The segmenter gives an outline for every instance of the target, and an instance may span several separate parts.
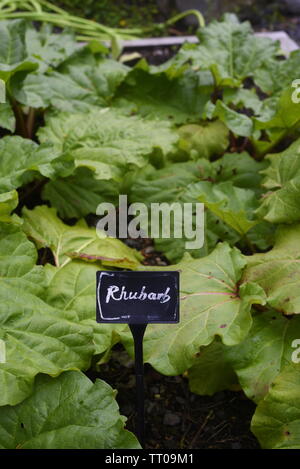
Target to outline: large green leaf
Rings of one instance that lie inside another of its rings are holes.
[[[274,382],[267,396],[259,404],[252,420],[251,430],[255,434],[263,448],[270,449],[300,449],[300,396],[299,392],[300,380],[300,369],[298,364],[292,364],[284,369]]]
[[[0,247],[1,251],[0,268],[0,274],[2,286],[9,285],[13,287],[22,287],[26,292],[35,293],[40,293],[44,283],[44,277],[41,265],[36,267],[37,255],[36,248],[26,237],[19,227],[2,223],[0,223]]]
[[[245,263],[243,257],[237,249],[231,249],[226,243],[218,245],[212,254],[202,259],[185,261],[171,268],[181,271],[180,300],[180,323],[176,325],[150,325],[147,329],[144,342],[145,361],[149,363],[159,371],[168,375],[180,374],[193,365],[200,347],[210,344],[215,336],[219,336],[226,345],[233,345],[242,341],[249,331],[252,323],[250,311],[252,303],[264,303],[265,299],[262,289],[254,284],[245,284],[239,289],[238,285]],[[122,334],[126,346],[132,346],[132,341],[129,335]]]
[[[0,79],[7,83],[7,88],[10,95],[17,95],[16,90],[18,90],[24,79],[25,79],[26,75],[34,71],[38,68],[37,64],[28,60],[22,62],[10,65],[6,64],[0,64]]]
[[[14,214],[11,218],[11,212],[17,207],[18,203],[18,194],[16,190],[0,194],[0,221],[3,222],[17,222],[17,218]]]
[[[244,274],[245,281],[255,282],[261,286],[266,293],[268,302],[270,306],[286,314],[300,314],[300,277],[299,258],[300,254],[299,249],[300,225],[292,225],[290,226],[282,226],[277,230],[275,244],[273,249],[266,253],[256,254],[247,258],[248,262],[248,266]]]
[[[215,81],[217,87],[239,87],[245,78],[253,75],[254,71],[260,67],[267,60],[275,56],[279,49],[279,44],[267,38],[256,37],[252,33],[251,24],[247,22],[239,23],[234,15],[226,14],[224,20],[219,22],[215,21],[211,22],[209,26],[199,31],[200,45],[185,45],[173,60],[174,64],[180,67],[189,60],[200,69],[210,69],[214,77]]]
[[[216,340],[206,347],[203,347],[200,351],[194,365],[188,370],[189,385],[191,392],[201,395],[212,395],[217,392],[228,389],[232,389],[238,387],[238,381],[236,375],[230,362],[223,351],[230,348],[225,346],[220,342]]]
[[[115,398],[115,391],[103,381],[97,379],[94,384],[80,372],[67,372],[55,379],[45,376],[39,376],[36,381],[32,395],[19,405],[13,407],[7,406],[0,409],[0,448],[5,449],[121,449],[125,448],[138,449],[140,445],[134,435],[124,429],[125,418],[121,416]]]
[[[258,69],[254,71],[254,76],[255,82],[263,92],[270,94],[278,93],[285,88],[290,87],[293,81],[299,78],[300,74],[300,51],[295,49],[286,60],[275,60],[273,59],[265,61]]]
[[[95,316],[96,294],[96,273],[99,269],[98,265],[88,263],[78,260],[73,261],[61,267],[57,267],[47,264],[44,269],[46,276],[46,287],[44,295],[44,300],[50,305],[63,311],[68,311],[75,312],[74,319],[93,328],[93,341],[95,345],[95,354],[100,354],[109,351],[114,344],[119,340],[118,331],[124,329],[125,325],[105,324],[96,323]],[[100,270],[106,270],[102,266]]]
[[[154,240],[156,249],[164,254],[171,263],[179,262],[182,259],[186,252],[194,258],[200,258],[206,256],[211,253],[219,241],[225,241],[232,246],[239,241],[240,237],[238,233],[223,222],[209,210],[204,213],[204,242],[203,247],[199,248],[190,249],[187,251],[186,244],[190,240],[184,236],[181,238],[175,238],[172,236],[169,238],[158,238]],[[195,223],[196,219],[193,219],[193,230],[196,229]],[[188,202],[197,202],[190,198]],[[182,227],[184,233],[184,224]]]
[[[3,19],[0,23],[0,41],[1,45],[0,54],[0,63],[9,65],[18,63],[22,61],[26,58],[26,51],[24,47],[25,39],[26,26],[26,22],[22,20],[3,21]]]
[[[206,207],[210,210],[224,222],[239,233],[240,235],[244,235],[259,222],[256,220],[251,220],[251,216],[256,205],[256,199],[255,194],[252,190],[235,187],[230,181],[217,184],[215,184],[205,181],[190,185],[189,189],[189,193],[193,194],[193,198],[198,198],[199,201],[204,203]]]
[[[57,217],[55,209],[44,206],[38,206],[31,210],[24,208],[23,212],[24,218],[24,224],[23,228],[27,235],[35,241],[38,247],[49,247],[53,254],[55,261],[57,267],[68,264],[74,258],[80,258],[88,262],[98,262],[99,265],[121,267],[131,269],[137,268],[142,257],[137,251],[128,247],[123,243],[120,240],[106,236],[103,232],[98,236],[95,228],[90,228],[83,224],[78,224],[74,226],[70,226],[65,224]]]
[[[51,201],[51,206],[56,208],[61,216],[65,218],[80,218],[91,213],[95,214],[99,204],[103,202],[109,202],[118,205],[118,199],[120,191],[120,186],[115,180],[99,180],[95,179],[92,171],[87,168],[78,168],[74,174],[67,178],[59,178],[48,182],[45,186],[42,193],[43,199]]]
[[[263,103],[260,99],[257,93],[255,88],[247,89],[249,88],[225,88],[223,94],[223,100],[224,104],[230,107],[230,105],[236,110],[243,110],[252,111],[253,114],[259,116],[262,110]],[[243,116],[241,118],[243,121]]]
[[[22,20],[4,21],[0,21],[0,42],[1,46],[0,51],[0,79],[4,80],[4,82],[8,83],[8,92],[11,94],[16,85],[20,86],[27,74],[34,71],[38,68],[38,64],[35,63],[28,58],[28,55],[24,46],[25,42],[26,22]],[[15,81],[12,83],[12,78]]]
[[[251,189],[258,193],[262,191],[261,186],[260,188],[262,177],[260,173],[267,165],[265,161],[258,162],[246,152],[240,153],[227,153],[221,158],[214,162],[212,165],[214,171],[213,180],[216,182],[232,181],[235,186],[246,189]]]
[[[206,159],[200,159],[194,162],[178,163],[173,164],[159,170],[149,167],[144,168],[133,181],[130,191],[130,201],[137,202],[142,200],[145,204],[167,202],[196,203],[201,199],[210,210],[206,212],[205,229],[205,243],[203,248],[189,251],[195,257],[201,257],[208,254],[216,245],[219,240],[225,240],[231,244],[243,239],[246,229],[249,229],[249,241],[266,249],[270,244],[271,233],[263,224],[257,225],[257,221],[250,220],[257,205],[256,197],[254,191],[244,189],[243,186],[255,187],[259,192],[259,182],[261,178],[258,173],[259,169],[263,168],[265,164],[256,162],[245,153],[239,154],[228,154],[211,164]],[[185,251],[186,238],[171,238],[154,239],[158,250],[163,252],[171,262],[176,262],[181,259]],[[228,181],[217,185],[206,181],[222,181],[223,179]],[[238,186],[243,188],[232,186],[231,180]]]
[[[169,120],[175,124],[180,124],[188,122],[198,122],[213,91],[213,81],[209,72],[205,72],[197,73],[190,71],[181,76],[170,79],[165,73],[155,74],[151,73],[148,66],[144,66],[143,62],[130,72],[125,81],[120,87],[117,92],[114,100],[112,104],[125,112],[136,112],[140,114],[144,117],[165,120]]]
[[[46,73],[32,74],[26,80],[22,92],[26,94],[18,96],[24,104],[34,107],[40,107],[45,108],[51,106],[61,111],[74,112],[85,112],[96,107],[104,107],[110,104],[112,98],[117,87],[122,81],[127,74],[128,68],[119,62],[114,61],[110,59],[97,59],[91,54],[86,52],[87,57],[80,55],[62,65],[58,70],[53,70]]]
[[[66,370],[87,368],[94,350],[92,339],[92,329],[73,320],[72,315],[53,308],[41,300],[37,295],[41,295],[44,279],[42,268],[35,265],[37,255],[34,246],[18,228],[12,225],[2,224],[0,228],[0,251],[1,255],[0,270],[1,275],[0,290],[0,337],[5,347],[5,361],[0,364],[0,378],[1,388],[0,405],[13,405],[21,401],[30,394],[35,376],[39,373],[45,373],[55,376]]]
[[[48,68],[52,67],[56,68],[76,51],[78,50],[78,45],[76,42],[74,34],[71,30],[63,31],[58,34],[53,32],[53,26],[47,23],[43,23],[39,30],[29,24],[27,24],[25,35],[26,51],[31,60],[37,61],[39,65],[39,72],[46,72]]]
[[[195,203],[199,202],[198,198],[199,192],[190,190],[194,183],[203,180],[213,180],[216,174],[216,170],[215,166],[205,159],[200,159],[194,162],[176,163],[158,170],[152,167],[147,167],[141,170],[133,180],[130,190],[129,195],[131,202],[138,202],[142,200],[145,204],[170,202],[185,203]],[[212,213],[212,212],[206,213],[205,226],[205,240],[203,248],[188,251],[193,257],[201,257],[207,255],[216,245],[219,239],[234,243],[239,239],[239,236]],[[171,262],[179,262],[183,256],[186,249],[185,245],[188,240],[184,235],[182,238],[174,238],[172,229],[170,238],[156,238],[155,241],[156,248],[164,253]]]
[[[190,124],[182,126],[178,130],[180,138],[179,144],[179,148],[190,154],[193,159],[216,157],[223,154],[229,146],[229,132],[225,125],[220,121],[209,122],[204,125]]]
[[[270,152],[275,145],[288,135],[292,135],[298,129],[299,131],[300,121],[299,105],[293,98],[293,96],[295,89],[290,86],[282,92],[275,108],[271,113],[267,112],[265,118],[254,119],[254,134],[252,139],[251,139],[254,146],[258,153],[263,154]],[[260,140],[259,140],[262,136],[264,137]]]
[[[240,344],[236,346],[223,348],[223,360],[234,369],[237,374],[240,383],[244,391],[249,398],[257,402],[261,400],[272,388],[272,384],[277,376],[286,366],[292,362],[292,355],[294,350],[292,347],[293,341],[300,338],[300,317],[294,317],[290,320],[276,312],[270,311],[257,315],[253,320],[253,325],[246,339]]]
[[[262,185],[269,191],[263,196],[261,205],[257,213],[271,223],[290,223],[300,221],[300,208],[299,204],[300,188],[300,139],[298,139],[285,150],[283,152],[269,155],[267,159],[270,163],[269,167],[262,172],[265,177]]]
[[[16,123],[15,116],[11,106],[8,102],[4,103],[0,103],[0,127],[1,127],[10,131],[13,132],[15,131],[15,127]]]
[[[166,122],[146,120],[136,116],[125,117],[112,110],[105,109],[92,111],[86,114],[80,113],[74,114],[62,113],[55,117],[48,118],[46,127],[40,129],[38,133],[41,142],[52,143],[56,149],[65,154],[71,154],[77,167],[84,166],[94,170],[96,179],[121,179],[125,168],[132,166],[142,167],[147,164],[150,155],[155,149],[161,154],[166,155],[174,150],[178,137],[176,133],[170,129],[170,125]]]
[[[147,204],[153,203],[172,202],[181,201],[189,184],[198,182],[200,180],[209,178],[214,174],[210,163],[204,159],[200,159],[194,162],[184,162],[171,164],[164,168],[160,169],[156,169],[151,166],[147,166],[137,173],[132,182],[130,190],[130,202],[136,202],[142,201]]]
[[[213,114],[214,116],[219,118],[233,133],[239,136],[250,137],[253,132],[253,123],[251,118],[244,114],[240,113],[226,105],[220,100],[218,100]]]
[[[18,136],[6,136],[0,140],[0,192],[6,192],[15,189],[26,183],[30,182],[36,175],[41,174],[47,177],[53,177],[59,167],[61,159],[59,153],[50,146],[46,145],[39,145],[32,141]]]

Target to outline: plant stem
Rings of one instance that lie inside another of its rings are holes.
[[[257,252],[253,244],[249,238],[248,238],[246,234],[245,233],[244,237],[243,237],[246,243],[252,254],[255,254]]]
[[[28,137],[26,124],[25,123],[24,116],[22,110],[20,106],[14,98],[12,98],[11,101],[12,107],[15,115],[16,121],[16,133],[20,135],[24,138]]]
[[[35,121],[35,109],[31,107],[30,107],[28,115],[26,124],[27,134],[28,138],[32,139],[33,138],[33,134]]]
[[[191,10],[187,10],[171,18],[164,23],[162,23],[166,26],[168,26],[173,24],[187,16],[192,15],[196,16],[198,20],[199,24],[199,27],[204,28],[205,26],[205,21],[203,16],[198,10],[192,9]]]

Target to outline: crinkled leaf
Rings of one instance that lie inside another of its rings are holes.
[[[300,225],[292,225],[290,226],[282,226],[278,228],[274,247],[267,253],[256,254],[247,258],[248,262],[248,266],[245,272],[244,277],[245,281],[255,282],[263,288],[266,293],[268,302],[270,306],[286,314],[300,314],[300,273],[299,262],[300,254],[299,247]]]
[[[43,189],[43,199],[51,201],[51,206],[56,208],[61,216],[67,218],[80,218],[91,213],[95,214],[99,204],[103,202],[109,202],[117,205],[120,188],[118,182],[111,180],[98,180],[93,177],[93,172],[86,168],[78,168],[72,176],[63,179],[59,178],[48,182]]]
[[[110,349],[118,340],[118,330],[124,329],[124,325],[106,324],[100,324],[95,322],[96,282],[96,273],[99,269],[99,266],[78,260],[74,260],[62,267],[57,267],[47,264],[44,269],[46,276],[46,287],[44,295],[44,300],[50,305],[63,311],[71,311],[73,318],[81,324],[87,325],[93,328],[93,341],[95,345],[95,354],[103,353]],[[102,266],[100,270],[106,270]]]
[[[254,71],[254,78],[255,82],[263,92],[270,94],[275,94],[281,91],[285,88],[290,87],[292,82],[297,79],[299,79],[300,73],[300,51],[295,49],[286,60],[277,60],[271,59],[264,62],[258,69]]]
[[[158,238],[154,240],[155,246],[158,251],[163,253],[171,263],[179,262],[187,251],[194,258],[200,258],[206,256],[211,253],[219,241],[225,241],[232,246],[239,241],[240,237],[238,233],[223,222],[210,211],[205,211],[204,232],[204,242],[203,247],[191,249],[187,250],[186,243],[191,240],[184,236],[181,238],[175,238],[172,236],[169,238]],[[197,200],[189,199],[188,203],[197,202]],[[195,224],[193,224],[193,230],[197,229],[196,228]],[[192,223],[196,223],[194,219]],[[184,231],[184,225],[183,227],[183,233]]]
[[[67,372],[55,379],[45,376],[38,376],[31,396],[17,406],[12,407],[7,406],[0,409],[0,448],[5,449],[119,449],[125,448],[138,449],[140,445],[134,435],[124,429],[125,418],[121,416],[115,398],[115,392],[107,383],[97,379],[93,384],[84,374],[77,372]]]
[[[17,207],[18,203],[18,194],[16,190],[0,194],[0,222],[7,222],[9,223],[13,221],[17,221],[15,216],[11,217],[11,212]]]
[[[231,182],[227,182],[216,184],[204,181],[193,184],[189,187],[189,191],[194,194],[194,198],[198,194],[198,200],[204,203],[206,207],[210,210],[223,221],[232,228],[236,230],[240,235],[244,235],[253,227],[258,223],[257,220],[251,220],[251,216],[253,211],[256,206],[256,200],[255,193],[251,190],[235,187]]]
[[[191,183],[208,178],[212,175],[212,171],[210,163],[204,159],[199,159],[198,161],[192,162],[186,162],[171,164],[164,168],[160,169],[156,169],[151,166],[146,167],[141,170],[134,179],[130,189],[130,202],[136,202],[142,201],[147,204],[158,202],[174,202],[182,200],[187,187]]]
[[[25,39],[26,23],[25,21],[16,19],[17,20],[7,21],[2,20],[0,23],[0,42],[1,46],[0,53],[0,63],[9,65],[18,63],[22,61],[26,58],[26,51],[24,47]]]
[[[201,395],[212,395],[217,392],[228,389],[235,388],[238,386],[238,381],[235,373],[230,363],[226,358],[223,350],[228,348],[218,341],[214,341],[212,344],[200,350],[200,351],[194,365],[189,369],[188,373],[189,385],[191,392]]]
[[[221,337],[222,341],[227,345],[233,345],[242,341],[248,333],[252,323],[250,311],[252,303],[264,303],[265,299],[262,289],[254,284],[246,284],[239,289],[238,285],[245,263],[243,257],[238,250],[232,249],[226,244],[219,244],[211,255],[201,259],[185,261],[171,268],[181,272],[180,292],[181,306],[181,319],[179,324],[173,325],[149,325],[145,334],[144,345],[145,361],[164,374],[171,375],[180,374],[193,365],[200,347],[210,344],[216,335]],[[122,334],[126,346],[130,346],[132,341],[129,335]]]
[[[255,37],[252,33],[251,24],[247,22],[239,23],[235,15],[226,14],[223,21],[213,21],[207,27],[200,30],[198,34],[200,41],[199,45],[192,45],[188,44],[184,46],[173,61],[177,68],[189,61],[201,70],[208,69],[212,71],[217,87],[239,87],[245,78],[253,75],[254,71],[260,67],[263,63],[271,57],[275,57],[280,45],[268,38]]]
[[[97,235],[96,228],[90,228],[82,224],[71,226],[65,224],[57,217],[55,209],[44,206],[37,206],[33,210],[23,209],[24,224],[23,228],[27,235],[35,241],[38,247],[49,247],[53,254],[56,266],[60,266],[65,265],[71,262],[71,258],[79,258],[89,262],[97,262],[104,265],[134,269],[138,267],[141,256],[137,251],[128,247],[118,239],[108,237],[102,232]]]
[[[265,161],[258,162],[246,152],[241,153],[227,153],[221,158],[214,162],[212,166],[214,170],[214,174],[213,178],[215,182],[233,181],[232,182],[235,186],[246,189],[251,189],[261,193],[260,183],[261,184],[262,177],[260,173],[267,165]]]
[[[37,64],[26,59],[24,62],[16,63],[11,65],[5,64],[0,63],[0,79],[7,83],[9,82],[8,87],[12,95],[17,96],[17,90],[19,90],[21,85],[27,74],[28,74],[34,71],[38,68]]]
[[[53,32],[53,26],[44,22],[38,30],[31,25],[27,25],[25,36],[26,48],[26,52],[30,58],[38,62],[39,66],[39,72],[45,72],[50,67],[57,67],[75,52],[78,48],[73,31],[63,31],[58,34]]]
[[[209,122],[204,125],[190,124],[182,126],[178,130],[180,138],[179,144],[179,148],[190,154],[193,159],[205,158],[207,159],[223,154],[226,150],[229,144],[229,132],[225,125],[220,121]]]
[[[43,271],[41,266],[36,266],[37,256],[36,248],[26,237],[19,227],[2,223],[0,225],[0,247],[1,251],[0,268],[0,274],[2,286],[10,284],[14,287],[22,288],[31,293],[40,294],[44,284],[44,278]],[[15,204],[17,200],[13,199],[12,202]],[[3,194],[7,196],[9,194]]]
[[[45,73],[33,74],[27,78],[22,91],[24,94],[18,96],[22,103],[36,108],[41,107],[43,108],[51,106],[61,111],[72,112],[87,112],[95,107],[106,107],[110,102],[118,85],[122,82],[127,73],[127,67],[120,63],[109,59],[104,59],[96,60],[90,53],[89,60],[73,60],[64,64],[57,72],[56,70]]]
[[[6,136],[0,140],[0,192],[6,192],[15,189],[26,183],[30,182],[38,174],[48,177],[53,177],[57,168],[56,163],[59,164],[60,156],[58,152],[49,145],[39,145],[32,141],[18,136]]]
[[[198,203],[198,194],[191,193],[189,189],[190,185],[200,180],[214,178],[215,172],[212,164],[206,159],[200,159],[194,162],[190,162],[171,164],[164,168],[158,170],[152,167],[147,167],[141,170],[133,180],[130,190],[130,202],[138,202],[142,200],[145,204],[149,205],[152,203],[171,203],[175,202],[184,203]],[[199,249],[189,250],[189,254],[195,257],[201,257],[207,255],[216,245],[219,239],[231,240],[234,244],[238,238],[233,231],[233,238],[228,227],[215,217],[212,213],[208,213],[205,222],[205,239],[203,248]],[[155,245],[158,251],[162,251],[171,262],[178,262],[185,253],[187,239],[184,235],[181,239],[172,237],[173,229],[173,225],[171,228],[171,237],[165,238],[155,238]]]
[[[71,154],[75,161],[75,165],[87,167],[94,171],[96,179],[121,179],[124,169],[133,166],[141,167],[147,164],[149,157],[153,151],[157,150],[165,155],[174,150],[178,137],[176,133],[170,129],[170,125],[166,122],[145,120],[136,116],[127,117],[120,115],[114,111],[106,109],[93,111],[85,114],[80,113],[76,114],[61,113],[56,117],[50,117],[47,121],[47,125],[38,132],[41,142],[51,143],[61,152],[65,154]]]
[[[280,153],[270,155],[266,158],[270,163],[269,167],[262,172],[265,177],[262,185],[269,190],[263,197],[261,205],[257,213],[268,221],[275,223],[292,223],[300,220],[300,208],[299,204],[300,190],[300,138],[293,143],[287,149]]]
[[[255,118],[254,121],[254,135],[252,139],[253,145],[260,154],[264,154],[270,151],[285,135],[293,134],[294,130],[299,128],[300,120],[299,104],[293,100],[293,94],[296,89],[289,87],[282,92],[272,115],[268,112],[264,120]],[[259,141],[262,131],[264,134],[264,138]]]
[[[70,319],[49,306],[34,295],[26,292],[20,293],[20,286],[15,288],[9,284],[3,284],[0,293],[1,302],[0,313],[0,335],[6,346],[6,362],[0,365],[0,379],[2,392],[0,401],[1,405],[13,405],[21,401],[30,393],[34,378],[39,373],[45,373],[55,376],[66,370],[88,368],[90,359],[94,352],[94,346],[92,342],[92,329]]]
[[[4,103],[0,103],[0,127],[1,127],[8,130],[12,132],[16,131],[15,130],[16,121],[14,113],[11,106],[8,102]]]
[[[224,347],[223,352],[223,357],[224,361],[231,365],[237,374],[240,383],[246,395],[251,399],[257,402],[264,398],[267,393],[272,389],[272,384],[277,376],[286,366],[292,362],[292,358],[293,350],[292,345],[294,340],[300,338],[300,317],[295,317],[288,319],[275,312],[269,311],[256,316],[253,320],[253,325],[247,337],[241,344],[231,347]]]
[[[25,21],[16,19],[11,21],[0,21],[0,42],[1,46],[0,51],[0,78],[6,82],[7,82],[17,73],[19,82],[25,78],[26,74],[37,69],[38,65],[28,59],[28,55],[24,46],[25,42],[26,25]]]
[[[79,369],[88,367],[94,348],[92,341],[92,328],[73,321],[69,315],[51,307],[35,295],[41,294],[41,289],[44,279],[42,268],[35,265],[37,255],[34,246],[18,228],[12,225],[1,225],[0,242],[1,261],[0,266],[1,277],[0,288],[0,336],[5,345],[6,353],[6,361],[0,364],[0,376],[1,390],[0,405],[13,405],[21,401],[30,394],[35,376],[39,373],[45,373],[55,376],[66,370]]]
[[[216,104],[215,110],[213,115],[219,118],[235,135],[241,136],[248,137],[252,135],[253,131],[253,123],[251,119],[246,115],[238,112],[232,109],[222,102],[223,101],[218,100]]]
[[[276,112],[272,119],[268,120],[267,122],[263,121],[256,120],[256,129],[284,129],[284,130],[293,128],[300,120],[299,108],[298,103],[294,102],[293,98],[292,96],[295,90],[290,87],[283,91],[281,95],[278,103]]]
[[[267,396],[259,404],[252,420],[251,429],[259,441],[262,447],[266,449],[300,449],[300,396],[299,392],[300,378],[300,371],[299,364],[292,364],[284,369],[274,382]]]
[[[134,69],[117,91],[113,104],[125,112],[136,112],[144,117],[154,119],[169,120],[175,124],[180,124],[188,122],[198,122],[201,116],[213,90],[213,81],[210,73],[204,72],[198,73],[192,72],[188,72],[182,76],[171,79],[168,78],[166,74],[157,74],[149,73],[148,67],[143,71],[140,66]]]
[[[223,102],[228,106],[233,104],[235,109],[244,109],[251,110],[255,115],[259,115],[262,107],[263,103],[260,99],[255,89],[251,89],[239,88],[238,89],[232,88],[226,88],[223,93]]]
[[[130,202],[138,202],[142,200],[145,204],[166,202],[195,203],[199,202],[199,190],[195,190],[198,180],[214,180],[217,174],[221,174],[220,169],[223,158],[212,164],[204,159],[193,162],[179,163],[173,164],[159,170],[149,167],[145,168],[138,173],[131,186],[130,197]],[[188,251],[194,257],[202,257],[210,253],[215,247],[219,240],[225,240],[232,244],[236,243],[240,237],[239,235],[210,211],[206,214],[205,225],[205,239],[203,248]],[[171,262],[178,262],[182,257],[186,249],[187,238],[175,238],[172,236],[169,238],[159,238],[155,239],[156,248],[164,253]]]

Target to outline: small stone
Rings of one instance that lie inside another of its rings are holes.
[[[152,393],[156,395],[159,394],[159,388],[156,386],[154,386],[150,388]]]
[[[143,251],[145,255],[149,254],[154,252],[154,247],[152,246],[147,246]]]
[[[166,266],[167,264],[165,261],[159,260],[157,261],[157,265],[162,266]]]
[[[176,396],[175,399],[179,404],[184,405],[185,405],[186,401],[185,399],[179,396]]]
[[[237,442],[235,442],[231,444],[231,448],[234,449],[241,449],[241,444]]]
[[[167,412],[164,417],[163,422],[164,425],[174,426],[179,424],[181,420],[178,414],[173,413],[169,412]]]

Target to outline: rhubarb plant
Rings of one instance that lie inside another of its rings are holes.
[[[70,30],[57,34],[47,25],[39,29],[24,20],[0,20],[0,79],[5,83],[6,101],[0,103],[0,347],[0,448],[139,448],[137,438],[125,429],[125,419],[120,415],[113,390],[101,380],[91,381],[87,372],[101,371],[102,364],[109,361],[112,348],[120,342],[132,356],[133,344],[127,325],[97,324],[95,318],[95,286],[97,270],[126,269],[140,271],[147,269],[179,270],[181,274],[181,321],[175,325],[150,325],[145,334],[145,360],[160,373],[167,375],[186,375],[192,393],[210,395],[224,389],[238,389],[257,404],[251,427],[263,448],[300,448],[299,399],[297,393],[300,366],[297,345],[300,340],[299,258],[300,224],[299,196],[300,190],[300,104],[294,100],[294,81],[300,78],[300,51],[283,58],[279,43],[254,35],[249,22],[240,23],[232,14],[201,29],[198,44],[186,44],[167,62],[159,66],[149,65],[144,58],[130,66],[110,57],[106,48],[94,42],[79,46]],[[184,239],[173,237],[154,239],[155,248],[169,261],[167,267],[146,265],[144,255],[118,239],[96,232],[97,206],[104,201],[118,207],[119,195],[126,195],[129,202],[180,204],[202,202],[205,207],[205,234],[203,247],[187,251]]]

